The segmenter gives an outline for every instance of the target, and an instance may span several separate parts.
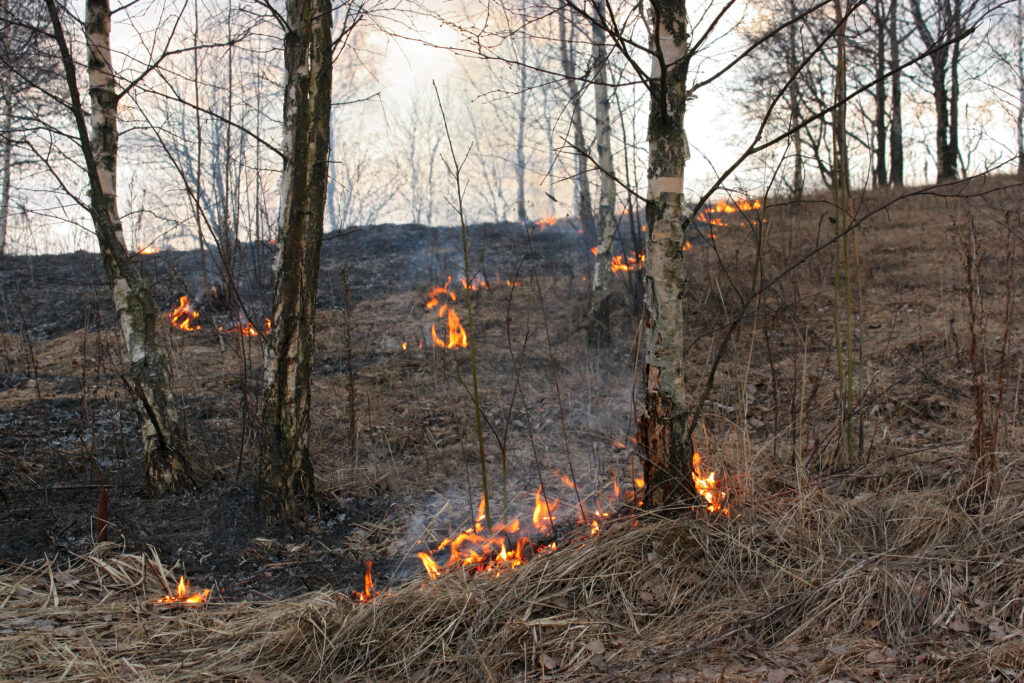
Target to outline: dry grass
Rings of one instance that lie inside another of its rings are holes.
[[[538,557],[503,577],[449,575],[436,582],[411,581],[365,605],[325,590],[282,602],[212,603],[200,609],[162,609],[147,602],[167,591],[174,577],[158,562],[105,545],[65,566],[56,562],[14,568],[0,574],[0,675],[6,679],[344,680],[605,680],[830,680],[834,679],[1021,680],[1024,675],[1024,470],[1021,466],[1020,344],[1012,343],[995,488],[986,500],[962,494],[972,417],[961,271],[948,233],[974,218],[986,244],[991,324],[984,340],[994,369],[1000,331],[1000,239],[1007,239],[1005,207],[1020,202],[1019,192],[962,202],[924,196],[906,200],[873,219],[859,235],[864,306],[860,320],[865,378],[865,448],[857,465],[839,473],[820,466],[834,444],[835,406],[830,324],[830,255],[803,256],[821,235],[820,206],[776,208],[766,278],[800,262],[741,327],[710,399],[707,431],[697,435],[702,452],[729,476],[732,516],[644,516],[612,523],[599,537]],[[352,478],[441,492],[461,472],[468,409],[435,351],[411,354],[389,364],[387,354],[422,322],[420,303],[381,300],[356,310],[355,345],[368,359],[358,368],[357,386],[368,405],[361,413],[360,450],[368,459],[350,463],[339,457],[338,425],[345,424],[343,372],[318,377],[316,452],[328,485],[353,488]],[[749,277],[750,247],[739,231],[721,231],[718,257],[708,250],[693,255],[695,287],[687,306],[707,329],[715,329],[737,309],[729,281]],[[603,367],[576,362],[584,353],[569,342],[558,348],[565,394],[591,397],[569,407],[580,415],[609,414],[629,400],[625,371],[603,386],[627,387],[598,397]],[[191,348],[190,362],[213,369],[203,386],[215,392],[233,372],[215,349]],[[326,315],[320,351],[329,360],[341,358],[338,314]],[[694,341],[690,373],[697,391],[714,344],[709,337]],[[541,451],[559,452],[558,423],[536,411]],[[530,351],[536,377],[546,377],[547,360],[538,346]],[[379,320],[394,321],[394,337],[380,338]],[[489,378],[507,377],[507,366],[493,359]],[[1010,340],[1024,339],[1024,325],[1013,319]],[[502,330],[498,324],[488,331],[498,349]],[[502,320],[504,307],[495,300],[492,318]],[[551,390],[538,379],[526,391]],[[490,390],[506,391],[497,378]]]
[[[166,591],[175,578],[156,559],[124,554],[107,545],[65,567],[50,563],[0,573],[0,668],[9,679],[119,680],[124,679],[368,680],[658,680],[761,678],[773,671],[788,671],[801,680],[845,676],[1015,680],[1024,674],[1024,496],[1024,480],[1010,474],[984,516],[963,511],[951,490],[905,491],[896,486],[851,500],[833,497],[818,487],[734,506],[732,519],[713,515],[622,519],[597,537],[536,559],[500,577],[451,575],[432,583],[410,582],[364,605],[337,593],[316,592],[292,601],[211,605],[200,609],[165,609],[146,602]]]

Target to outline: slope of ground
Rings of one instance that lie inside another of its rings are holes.
[[[168,330],[206,479],[192,495],[159,502],[140,497],[130,421],[116,377],[116,339],[90,330],[28,344],[14,334],[5,347],[27,377],[3,392],[3,487],[10,492],[4,525],[43,534],[42,482],[71,481],[58,494],[78,542],[50,534],[80,556],[20,565],[0,574],[0,666],[12,678],[65,676],[73,680],[132,677],[384,680],[1017,680],[1024,675],[1024,486],[1020,455],[1021,285],[1015,263],[1024,228],[1021,187],[991,179],[917,191],[904,198],[879,192],[862,198],[854,213],[863,221],[850,248],[857,344],[852,453],[841,447],[834,336],[833,210],[823,201],[770,205],[763,212],[730,214],[711,245],[690,250],[688,382],[695,397],[703,392],[710,367],[718,370],[696,438],[706,464],[724,477],[730,514],[630,515],[602,526],[601,532],[494,576],[455,571],[429,582],[412,556],[418,539],[433,545],[471,521],[480,488],[471,402],[460,379],[468,370],[464,352],[431,348],[426,298],[452,271],[402,291],[367,296],[352,304],[350,345],[344,305],[322,313],[317,360],[314,446],[322,507],[294,537],[260,526],[245,507],[259,340]],[[574,464],[582,491],[599,497],[631,473],[636,320],[624,307],[611,348],[587,349],[581,329],[586,300],[584,244],[572,258],[544,251],[549,267],[506,276],[475,296],[489,472],[500,471],[504,454],[514,512],[540,482],[566,504],[573,498],[553,473]],[[157,533],[156,551],[168,564],[181,559],[196,583],[216,587],[211,605],[194,610],[153,606],[174,578],[139,538],[184,501],[197,510],[179,521],[195,529],[176,543]],[[127,548],[88,540],[97,492],[81,493],[94,465],[111,480]],[[372,559],[383,594],[367,604],[350,600],[364,559]],[[355,450],[351,449],[349,381],[355,386]],[[28,543],[8,559],[32,558],[43,545]],[[73,365],[80,358],[96,358],[105,371]],[[297,589],[334,587],[284,598]]]

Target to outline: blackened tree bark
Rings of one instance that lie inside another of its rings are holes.
[[[110,9],[108,0],[87,0],[84,28],[88,58],[92,126],[89,130],[77,85],[74,65],[55,0],[46,0],[70,95],[70,100],[89,179],[90,208],[108,281],[127,350],[130,380],[141,416],[146,481],[150,489],[157,494],[182,490],[190,480],[185,431],[171,386],[171,374],[159,340],[158,313],[150,291],[130,259],[125,243],[117,203],[116,181],[118,142],[117,115],[118,102],[110,50]]]
[[[646,210],[649,229],[645,272],[645,405],[640,420],[639,436],[644,455],[645,507],[652,508],[672,504],[693,505],[697,499],[692,473],[693,445],[688,432],[683,366],[685,321],[683,296],[685,283],[683,255],[684,229],[689,217],[683,198],[683,176],[689,152],[684,129],[686,106],[686,81],[689,64],[687,14],[684,0],[652,0],[650,23],[652,28],[651,45],[654,62],[648,85],[650,89],[648,195]]]
[[[258,502],[265,514],[288,520],[300,516],[314,490],[313,471],[309,448],[311,381],[316,297],[328,175],[332,73],[332,8],[330,0],[287,0],[284,45],[285,71],[284,116],[284,167],[282,172],[272,328],[266,348],[266,383],[262,421],[262,438],[258,469]]]

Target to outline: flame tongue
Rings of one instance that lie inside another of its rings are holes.
[[[452,281],[451,275],[444,286],[432,288],[425,306],[428,311],[437,308],[437,318],[446,318],[448,333],[446,342],[437,332],[436,325],[431,324],[431,337],[434,344],[439,347],[451,349],[458,348],[466,348],[468,344],[468,336],[451,302],[456,302],[456,294],[448,289]],[[463,285],[468,289],[477,289],[477,287],[469,285],[463,279]],[[447,297],[450,301],[441,302]]]
[[[173,326],[184,331],[198,331],[202,328],[194,322],[199,316],[199,313],[190,302],[187,296],[181,296],[179,299],[179,304],[174,310],[167,314]]]
[[[175,594],[165,596],[156,601],[157,603],[164,604],[172,603],[181,604],[200,604],[206,602],[211,592],[211,589],[204,589],[200,591],[192,593],[189,592],[189,584],[183,575],[179,579]]]
[[[726,515],[730,514],[728,508],[724,508],[725,495],[724,491],[718,488],[716,480],[716,473],[712,471],[705,475],[702,470],[700,453],[695,451],[692,458],[693,470],[692,476],[698,495],[704,498],[707,503],[706,509],[710,512],[721,512]]]
[[[372,573],[372,561],[366,561],[364,575],[364,587],[363,591],[353,591],[352,598],[358,602],[369,602],[380,593],[375,588]]]

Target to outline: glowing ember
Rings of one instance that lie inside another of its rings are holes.
[[[352,598],[358,602],[369,602],[379,594],[375,589],[372,574],[372,561],[365,561],[364,584],[364,591],[353,591]]]
[[[720,511],[726,515],[730,514],[728,508],[724,508],[725,492],[718,488],[718,482],[716,482],[716,473],[712,471],[705,475],[701,467],[701,455],[695,451],[692,458],[693,470],[692,475],[697,492],[707,503],[707,510],[712,513]]]
[[[199,316],[199,312],[191,304],[187,296],[181,296],[179,299],[179,305],[171,312],[167,314],[173,326],[184,331],[198,331],[202,328],[194,322]]]
[[[189,592],[189,584],[182,575],[177,585],[176,594],[164,596],[155,602],[161,604],[170,604],[170,603],[191,605],[200,604],[206,602],[211,592],[209,588],[198,592],[192,593]]]

